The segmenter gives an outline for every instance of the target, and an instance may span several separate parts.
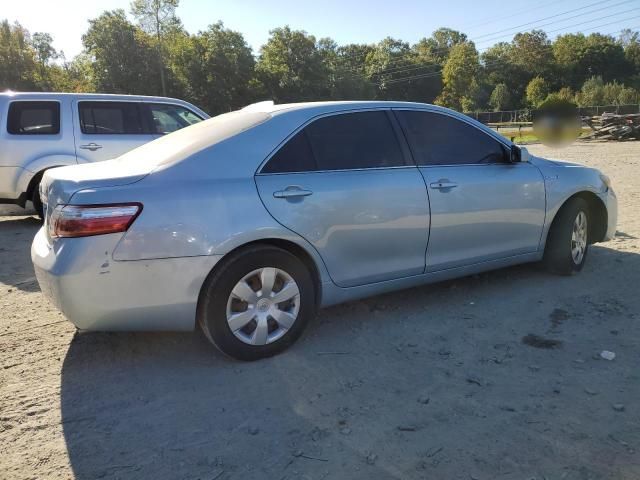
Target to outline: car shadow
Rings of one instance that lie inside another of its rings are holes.
[[[442,461],[441,443],[456,451],[472,451],[487,438],[506,446],[518,442],[523,428],[533,429],[540,416],[508,434],[513,416],[505,406],[491,423],[475,424],[469,409],[482,381],[458,376],[450,365],[442,369],[437,363],[453,357],[466,369],[486,368],[485,355],[494,354],[498,345],[508,345],[503,361],[514,348],[524,356],[538,353],[510,338],[540,328],[535,306],[522,313],[522,305],[543,303],[546,295],[566,289],[589,292],[600,279],[625,292],[630,277],[616,274],[620,270],[640,272],[640,255],[594,246],[583,274],[572,277],[552,277],[533,265],[522,265],[442,283],[414,288],[325,309],[299,342],[280,356],[252,363],[236,362],[215,351],[199,333],[76,333],[64,360],[61,379],[61,418],[69,460],[76,478],[244,478],[347,478],[423,478],[424,469],[443,462],[439,475],[455,474],[456,461]],[[407,447],[407,457],[414,455],[411,466],[378,458],[373,449],[392,441]],[[507,382],[504,403],[520,394],[527,400],[540,386],[532,382]],[[415,400],[425,391],[431,392],[430,411]],[[486,307],[481,302],[509,297],[521,299],[521,303],[493,301]],[[528,441],[543,442],[543,436],[534,434]],[[543,305],[539,310],[546,312],[554,305]],[[524,376],[532,374],[523,363]],[[558,372],[571,367],[557,365]],[[550,464],[561,460],[551,455]],[[561,408],[552,415],[565,414]],[[413,435],[411,443],[403,435]],[[487,464],[488,474],[495,467]]]
[[[23,216],[19,217],[8,217],[0,222],[0,259],[2,266],[0,270],[0,283],[12,286],[24,291],[30,292],[39,291],[39,287],[36,281],[30,255],[30,249],[33,238],[38,230],[42,225],[41,221],[35,216]]]

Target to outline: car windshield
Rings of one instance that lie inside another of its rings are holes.
[[[266,121],[272,116],[268,113],[262,112],[235,111],[216,116],[212,118],[195,124],[164,136],[152,142],[143,145],[119,157],[120,162],[142,162],[147,166],[151,168],[162,165],[166,165],[184,159],[197,152],[223,141]]]

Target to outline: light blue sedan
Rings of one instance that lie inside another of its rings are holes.
[[[280,105],[264,102],[199,123],[171,134],[110,161],[48,170],[42,180],[41,195],[46,208],[45,224],[32,244],[32,257],[40,287],[78,328],[85,330],[191,330],[198,324],[217,348],[237,359],[251,360],[275,354],[293,344],[320,307],[385,292],[527,262],[543,261],[549,269],[563,275],[581,271],[590,245],[614,237],[618,205],[608,177],[593,168],[536,158],[472,119],[450,110],[426,104],[394,102],[335,102]]]

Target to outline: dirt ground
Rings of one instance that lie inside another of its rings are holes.
[[[639,479],[640,469],[640,142],[615,144],[582,144],[559,150],[531,145],[532,153],[598,166],[611,177],[621,203],[617,239],[592,248],[584,272],[571,278],[547,275],[533,264],[381,296],[324,310],[300,342],[282,356],[250,364],[235,362],[221,356],[197,334],[78,334],[40,293],[29,258],[30,240],[40,225],[29,216],[0,216],[0,479],[110,478],[191,479],[387,479]],[[529,333],[559,342],[552,348],[537,348],[521,341]],[[599,358],[602,350],[616,352],[614,361]]]

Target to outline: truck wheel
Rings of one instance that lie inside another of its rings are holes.
[[[38,217],[42,220],[44,220],[43,204],[40,197],[40,182],[42,177],[40,174],[40,177],[36,179],[33,188],[31,199],[33,206],[37,213]]]

